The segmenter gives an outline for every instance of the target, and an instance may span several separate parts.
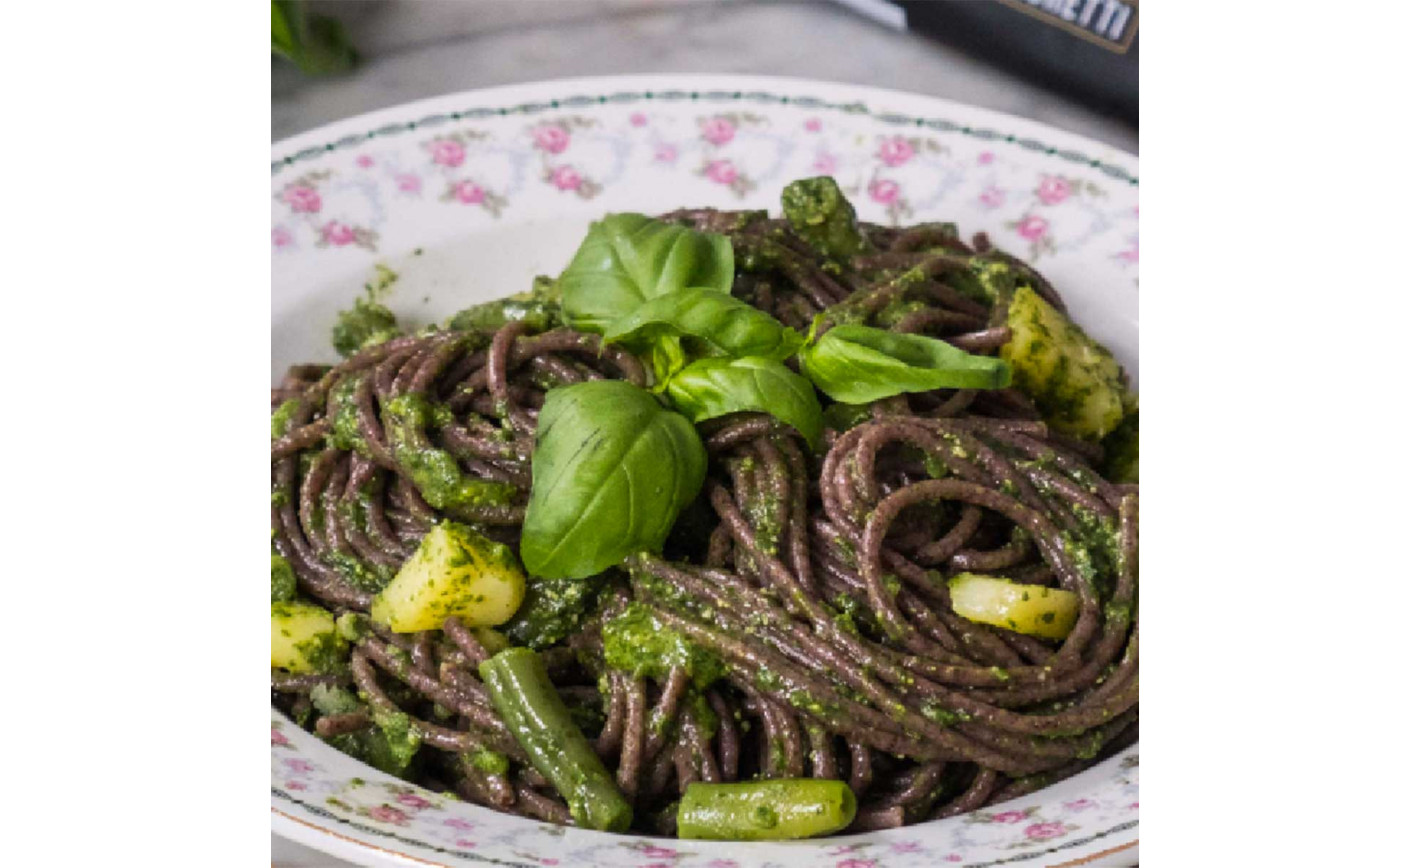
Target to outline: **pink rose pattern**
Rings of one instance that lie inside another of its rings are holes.
[[[1016,823],[1024,821],[1028,816],[1026,812],[1020,811],[1008,811],[997,813],[991,816],[990,821],[1000,823]]]
[[[443,139],[437,138],[426,145],[433,163],[450,168],[457,168],[464,163],[466,152],[464,146],[459,142],[452,139]]]
[[[895,181],[879,179],[872,182],[868,188],[868,194],[875,201],[884,205],[891,205],[898,200],[900,193],[900,187]]]
[[[1055,205],[1059,204],[1068,198],[1072,192],[1071,186],[1066,179],[1055,176],[1044,176],[1036,192],[1038,198],[1044,205]]]
[[[550,179],[554,186],[561,190],[571,191],[579,189],[582,183],[582,179],[578,172],[570,166],[560,166],[550,172]]]
[[[295,184],[286,188],[282,197],[294,213],[316,213],[321,210],[322,204],[320,195],[314,187],[306,184]]]
[[[728,159],[708,162],[704,171],[705,176],[718,184],[729,185],[734,183],[738,177],[738,171]]]
[[[1044,238],[1049,228],[1049,222],[1044,218],[1036,215],[1030,214],[1025,216],[1015,224],[1015,229],[1021,237],[1027,240],[1036,242]]]
[[[453,196],[459,201],[466,204],[481,204],[485,198],[485,190],[471,180],[465,180],[453,185]]]
[[[308,227],[314,235],[314,247],[331,247],[340,248],[352,246],[371,251],[376,250],[377,232],[333,216],[324,219],[327,212],[321,185],[325,185],[334,177],[330,171],[314,171],[295,179],[284,186],[274,198],[287,208],[295,223]],[[276,249],[291,248],[296,242],[295,230],[287,224],[280,224],[272,230],[271,240]]]
[[[979,194],[979,201],[985,208],[993,209],[1003,206],[1005,199],[1005,195],[1004,191],[990,184]]]
[[[708,142],[717,146],[725,145],[734,138],[736,129],[734,123],[724,117],[713,117],[701,123],[701,137]]]
[[[883,139],[876,156],[886,165],[893,168],[901,166],[910,161],[915,154],[915,149],[910,141],[900,136]]]
[[[743,196],[755,188],[754,182],[737,167],[732,160],[726,159],[707,160],[697,173],[714,183],[728,188],[738,196]]]
[[[678,150],[674,145],[667,143],[658,144],[655,150],[655,162],[674,163],[678,156]]]
[[[601,189],[600,185],[593,180],[584,176],[574,166],[565,164],[555,167],[546,167],[543,176],[544,180],[559,191],[574,193],[584,199],[592,199]]]
[[[1041,822],[1027,826],[1024,830],[1025,836],[1031,840],[1048,840],[1065,835],[1070,828],[1061,822]]]
[[[569,147],[571,139],[570,134],[566,128],[557,124],[544,124],[534,129],[533,136],[536,147],[550,154],[560,154]]]

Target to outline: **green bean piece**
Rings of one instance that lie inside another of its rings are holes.
[[[697,782],[690,784],[680,802],[677,815],[677,835],[683,839],[731,840],[743,841],[800,839],[824,835],[842,830],[852,822],[857,810],[856,797],[843,781],[816,779],[779,779],[751,782],[711,784]]]
[[[577,725],[550,680],[541,658],[531,648],[515,647],[502,651],[480,665],[479,673],[487,688],[494,706],[537,770],[549,779],[566,799],[575,824],[583,828],[619,832],[626,832],[632,823],[632,808]]]

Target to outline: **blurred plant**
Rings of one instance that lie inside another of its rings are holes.
[[[348,40],[343,24],[327,15],[306,14],[305,4],[300,0],[272,0],[272,52],[293,62],[306,74],[317,75],[340,72],[352,68],[359,56]]]

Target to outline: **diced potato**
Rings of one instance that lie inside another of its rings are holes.
[[[948,581],[952,606],[956,614],[971,621],[988,624],[1028,635],[1061,640],[1070,632],[1079,615],[1080,603],[1078,595],[1070,591],[1017,583],[1007,579],[963,572]]]
[[[337,632],[333,614],[318,606],[300,601],[272,602],[271,609],[272,667],[299,673],[325,671],[340,663],[345,656],[346,643]]]
[[[1012,365],[1014,385],[1033,398],[1046,421],[1057,430],[1086,439],[1097,440],[1115,428],[1123,418],[1123,398],[1126,392],[1120,367],[1110,353],[1025,285],[1015,291],[1008,310],[1007,323],[1012,332],[1012,339],[1001,348],[1000,355]]]
[[[440,628],[448,616],[457,616],[468,626],[495,626],[509,620],[522,602],[525,589],[525,576],[512,551],[506,546],[488,539],[468,527],[449,521],[442,521],[423,538],[417,550],[403,565],[391,582],[374,598],[370,612],[372,619],[397,632],[412,632]]]

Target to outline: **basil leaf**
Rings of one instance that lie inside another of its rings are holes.
[[[532,490],[523,526],[520,555],[528,572],[547,579],[587,578],[621,562],[627,556],[643,550],[659,552],[680,510],[696,496],[702,486],[708,457],[698,435],[687,418],[666,409],[647,391],[622,381],[601,380],[550,389],[540,412],[532,465]]]
[[[687,364],[687,357],[680,338],[668,335],[661,337],[654,342],[642,353],[644,361],[653,374],[652,392],[659,393],[664,390],[671,377]]]
[[[804,374],[820,389],[835,400],[855,404],[867,403],[907,392],[920,392],[943,388],[994,389],[1007,387],[1011,381],[1011,370],[1007,362],[997,358],[973,355],[940,340],[919,335],[895,333],[865,326],[848,324],[834,327],[799,353]]]
[[[629,314],[613,322],[604,333],[605,343],[620,342],[638,354],[644,352],[663,337],[691,336],[700,339],[722,354],[737,357],[755,357],[782,360],[796,353],[803,344],[802,336],[762,311],[725,293],[705,288],[691,287],[651,299]]]
[[[698,360],[685,367],[670,380],[666,390],[674,405],[694,423],[740,411],[766,412],[799,431],[814,450],[820,445],[823,425],[822,411],[812,384],[776,360],[748,357],[739,359],[709,358]]]
[[[593,224],[581,246],[558,281],[563,295],[563,310],[572,328],[601,334],[611,322],[636,310],[645,301],[692,285],[729,293],[734,278],[734,254],[727,237],[656,220],[637,213],[612,214]]]

